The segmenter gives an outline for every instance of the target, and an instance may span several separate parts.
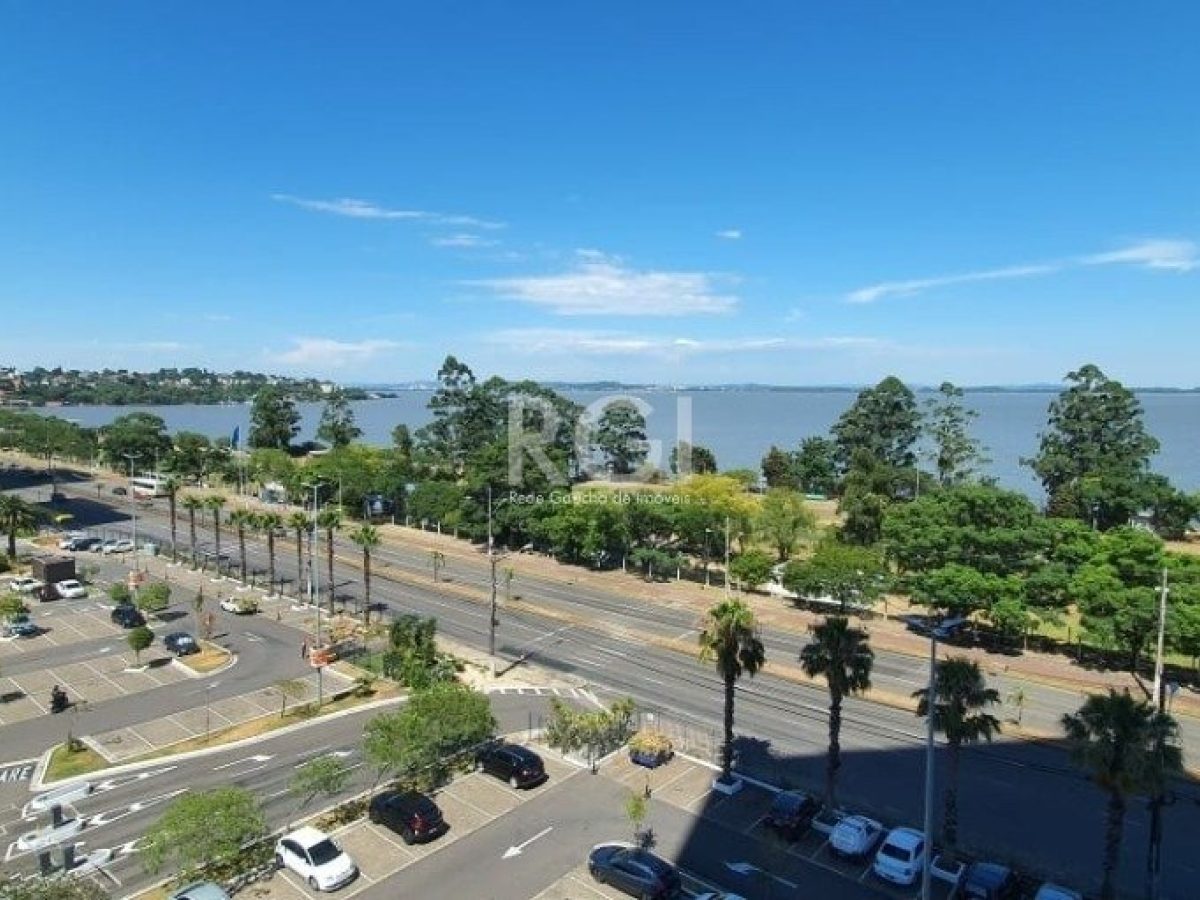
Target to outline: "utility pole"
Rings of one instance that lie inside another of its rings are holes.
[[[132,521],[132,531],[133,553],[135,571],[139,570],[139,565],[137,531],[137,520],[136,493],[133,487],[132,482],[134,475],[134,460],[139,459],[141,454],[133,453],[126,453],[122,455],[128,460],[130,485],[128,491]],[[218,559],[218,569],[220,564]]]
[[[724,580],[725,598],[729,600],[730,594],[730,518],[727,514],[725,518],[725,536],[724,555]]]
[[[308,551],[307,556],[308,578],[308,597],[309,603],[316,608],[316,629],[314,646],[309,653],[316,652],[322,645],[322,612],[321,605],[317,598],[319,570],[314,566],[314,537],[318,512],[318,493],[321,483],[317,482],[305,485],[313,490],[313,507],[312,518],[308,532]],[[319,665],[316,667],[317,677],[317,703],[318,711],[323,701],[323,667]]]
[[[492,506],[492,490],[489,484],[487,490],[487,550],[490,568],[490,602],[489,625],[489,654],[491,662],[491,675],[495,679],[497,669],[496,648],[497,604],[497,585],[496,566],[497,562],[494,546]]]
[[[927,708],[926,761],[924,796],[924,816],[923,827],[926,848],[932,848],[935,760],[935,727],[937,636],[932,630],[930,636],[930,660],[927,690]],[[932,852],[926,852],[922,869],[920,900],[931,900],[931,874]]]
[[[1163,808],[1167,803],[1165,779],[1160,767],[1154,795],[1149,800],[1150,823],[1147,862],[1147,897],[1151,900],[1159,900],[1161,889],[1161,858],[1163,830]],[[1153,700],[1160,716],[1166,714],[1166,691],[1163,679],[1163,662],[1165,627],[1168,593],[1168,572],[1164,567],[1160,588],[1160,602]],[[1155,748],[1161,761],[1165,750],[1161,732]]]

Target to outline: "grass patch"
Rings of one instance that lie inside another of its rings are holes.
[[[232,654],[226,649],[207,641],[200,641],[200,652],[177,658],[179,662],[196,672],[202,674],[216,670],[227,664]]]
[[[102,756],[86,746],[78,750],[69,750],[65,744],[60,744],[52,753],[46,771],[45,780],[52,782],[71,779],[106,767],[108,763]]]

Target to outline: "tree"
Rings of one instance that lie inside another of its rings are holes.
[[[241,582],[245,585],[247,578],[246,530],[253,527],[256,517],[254,512],[244,507],[233,510],[228,518],[229,523],[235,528],[237,536],[239,549],[239,575]]]
[[[551,710],[545,733],[546,740],[549,745],[565,753],[586,752],[588,761],[594,768],[596,760],[627,742],[633,734],[633,718],[637,707],[631,697],[614,700],[607,710],[580,710],[554,697],[550,702]]]
[[[144,612],[153,613],[161,612],[169,607],[171,592],[170,585],[162,581],[154,581],[145,585],[138,590],[136,606]]]
[[[831,810],[836,809],[836,782],[841,765],[840,738],[843,699],[848,695],[857,695],[869,689],[874,654],[869,645],[867,633],[862,629],[850,627],[847,617],[831,616],[811,628],[813,638],[802,650],[799,658],[803,670],[810,678],[825,677],[830,697],[828,728],[829,738],[824,805]]]
[[[762,474],[768,488],[788,488],[795,487],[793,478],[792,459],[788,453],[773,444],[762,459],[761,466]]]
[[[10,619],[19,615],[28,613],[28,608],[21,596],[16,593],[11,592],[0,594],[0,619]]]
[[[381,774],[426,785],[435,785],[455,756],[479,746],[493,735],[496,725],[486,696],[458,682],[447,682],[415,692],[406,705],[396,712],[376,715],[364,727],[363,751],[366,761]]]
[[[194,494],[188,494],[183,497],[181,504],[188,513],[189,521],[189,532],[191,563],[194,569],[197,563],[197,545],[196,512],[206,507],[204,499]]]
[[[111,464],[123,471],[127,471],[127,457],[139,458],[146,468],[160,457],[167,457],[172,449],[172,442],[167,432],[164,420],[159,416],[145,412],[136,412],[117,417],[108,425],[100,429],[104,455]]]
[[[925,432],[933,446],[932,455],[939,482],[943,487],[963,483],[976,473],[979,467],[988,463],[981,444],[970,435],[969,426],[979,416],[975,410],[965,408],[962,401],[964,392],[950,382],[944,382],[939,386],[937,396],[925,400]]]
[[[253,522],[255,529],[265,534],[267,542],[268,562],[268,596],[275,591],[276,581],[276,537],[278,532],[282,530],[284,522],[280,514],[272,512],[264,512],[256,515]]]
[[[5,880],[0,886],[0,900],[107,900],[108,895],[98,883],[88,878],[79,877],[61,878],[31,878],[15,880]]]
[[[202,587],[194,596],[192,602],[192,607],[197,635],[201,633],[202,616],[205,608],[206,600]]]
[[[371,557],[373,550],[380,545],[380,536],[377,528],[369,524],[363,524],[350,534],[350,539],[362,549],[363,557],[364,611],[364,625],[369,625],[371,609]]]
[[[228,500],[222,495],[214,494],[204,498],[204,505],[212,514],[213,518],[214,540],[214,553],[217,572],[220,573],[221,563],[221,544],[220,540],[221,510]]]
[[[803,496],[788,488],[772,488],[767,491],[755,520],[755,530],[773,546],[780,562],[786,561],[791,555],[802,537],[812,532],[816,524],[815,516],[805,503]]]
[[[724,733],[722,751],[722,780],[728,782],[732,777],[734,709],[736,683],[745,673],[753,677],[762,667],[765,661],[765,651],[752,610],[740,600],[724,600],[709,610],[699,638],[701,661],[714,661],[718,675],[724,683]]]
[[[1038,456],[1022,461],[1031,467],[1040,479],[1048,497],[1048,507],[1058,514],[1086,521],[1093,519],[1102,530],[1128,521],[1128,507],[1118,499],[1128,482],[1142,478],[1148,469],[1150,456],[1157,452],[1159,443],[1144,430],[1141,403],[1120,382],[1107,378],[1097,366],[1089,364],[1066,375],[1069,386],[1050,403],[1047,431],[1041,433]]]
[[[1108,795],[1102,862],[1101,900],[1114,900],[1116,893],[1115,879],[1120,853],[1128,797],[1132,794],[1155,793],[1169,776],[1182,772],[1182,753],[1178,743],[1178,725],[1170,716],[1156,711],[1148,702],[1134,700],[1127,691],[1120,693],[1110,689],[1107,695],[1090,695],[1075,714],[1064,714],[1061,721],[1073,761],[1087,772],[1095,784]]]
[[[790,561],[784,569],[781,581],[785,588],[803,599],[807,597],[829,597],[837,601],[843,614],[854,608],[862,609],[869,608],[881,594],[886,582],[887,571],[882,559],[876,551],[844,544],[834,540],[823,540],[810,558]]]
[[[325,531],[326,543],[329,612],[333,613],[336,594],[336,588],[334,578],[334,559],[335,553],[334,538],[335,532],[342,526],[342,516],[340,508],[333,506],[321,510],[317,517],[316,525]]]
[[[949,859],[953,861],[957,848],[958,806],[958,776],[962,746],[990,740],[1001,728],[999,720],[983,710],[1000,702],[998,691],[987,687],[977,662],[960,657],[939,661],[936,668],[932,712],[934,729],[945,736],[948,754],[944,793],[942,840]],[[931,705],[928,688],[912,693],[918,699],[917,716],[929,717]]]
[[[287,787],[291,793],[299,798],[298,809],[302,809],[320,794],[332,798],[344,790],[350,780],[353,771],[340,757],[323,754],[297,767]]]
[[[309,515],[300,511],[295,511],[287,517],[287,527],[294,532],[296,544],[296,570],[297,586],[302,582],[304,567],[303,549],[305,536],[313,530],[314,524]]]
[[[37,519],[35,509],[21,498],[11,494],[0,494],[0,526],[7,535],[7,554],[10,559],[15,559],[17,554],[16,547],[16,538],[19,533],[30,531],[35,527]]]
[[[169,476],[162,480],[162,488],[167,495],[169,511],[171,550],[172,563],[177,561],[177,505],[178,495],[181,485],[179,479],[173,476]]]
[[[773,568],[773,561],[770,555],[760,550],[752,549],[736,555],[730,562],[730,575],[733,580],[747,588],[752,589],[770,580]]]
[[[715,474],[718,469],[715,455],[711,449],[698,445],[693,445],[686,441],[680,441],[672,448],[668,462],[671,473],[679,475],[702,474]]]
[[[645,459],[647,454],[645,417],[630,400],[615,400],[605,406],[597,421],[594,436],[595,446],[607,459],[614,475],[626,475],[632,473]]]
[[[915,461],[913,448],[920,434],[920,417],[915,397],[910,389],[896,377],[890,375],[874,387],[861,391],[850,408],[845,411],[831,430],[836,452],[836,459],[842,471],[848,471],[856,451],[865,450],[877,461],[893,468],[911,468]]]
[[[253,794],[240,787],[226,786],[202,791],[193,790],[174,799],[159,819],[146,833],[140,842],[140,856],[148,872],[158,872],[170,861],[175,872],[183,872],[205,863],[216,862],[234,855],[247,845],[267,835],[265,818]]]
[[[836,446],[833,441],[821,436],[811,436],[802,441],[798,450],[792,457],[792,472],[800,490],[806,494],[831,495],[837,491],[837,475]]]
[[[345,447],[362,435],[362,430],[355,424],[355,415],[342,388],[334,388],[327,397],[316,434],[317,439],[328,442],[334,448]]]
[[[153,631],[145,625],[140,625],[129,631],[127,635],[127,643],[135,654],[135,664],[140,665],[140,653],[149,648],[153,643],[155,636]]]
[[[293,400],[278,386],[269,384],[262,387],[255,396],[251,411],[251,426],[248,443],[251,448],[273,448],[286,451],[299,431],[300,415]]]

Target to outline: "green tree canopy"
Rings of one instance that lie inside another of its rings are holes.
[[[869,607],[878,599],[887,583],[887,569],[880,554],[872,549],[848,545],[835,540],[825,540],[819,543],[811,557],[789,561],[784,569],[781,582],[786,589],[804,598],[830,597],[839,603],[843,613],[855,607]]]
[[[937,396],[926,399],[924,430],[932,446],[932,456],[940,484],[944,486],[960,484],[977,474],[979,467],[987,462],[982,446],[970,433],[970,425],[978,415],[976,411],[963,406],[963,390],[948,382],[943,382],[939,387]]]
[[[837,448],[833,441],[825,437],[811,436],[804,439],[792,459],[792,472],[800,490],[807,494],[834,495],[837,491],[838,482],[837,471]]]
[[[164,420],[156,415],[144,412],[136,412],[117,417],[108,425],[100,429],[101,441],[105,457],[113,467],[128,474],[130,462],[128,456],[134,456],[132,463],[134,472],[153,469],[157,459],[167,459],[172,449],[172,442],[167,432]]]
[[[160,818],[142,837],[140,856],[147,870],[154,873],[169,864],[174,871],[187,871],[204,863],[218,861],[235,854],[246,845],[267,835],[266,823],[255,796],[243,788],[228,786],[200,791],[192,791],[173,800]]]
[[[788,488],[772,488],[767,491],[754,521],[754,532],[771,545],[777,554],[779,561],[786,561],[794,552],[802,539],[814,531],[816,524],[815,516],[805,503],[804,497],[797,492]]]
[[[330,391],[325,402],[316,434],[318,440],[325,441],[335,448],[345,447],[362,435],[362,430],[356,424],[354,412],[344,391],[339,388],[335,388]]]
[[[287,451],[299,431],[300,415],[293,400],[278,386],[269,384],[262,387],[255,396],[251,410],[251,426],[248,443],[250,448],[271,448]]]
[[[843,471],[848,470],[855,452],[859,450],[866,450],[878,461],[894,468],[911,468],[915,461],[914,447],[920,434],[920,416],[914,394],[904,383],[894,376],[888,376],[875,386],[861,391],[850,408],[845,411],[831,430],[839,465]]]
[[[773,568],[773,560],[771,556],[762,550],[750,549],[733,557],[730,563],[730,575],[734,581],[748,588],[752,589],[770,580]]]
[[[638,408],[629,400],[616,400],[606,405],[597,420],[594,432],[594,445],[606,458],[614,474],[623,475],[632,473],[645,459],[647,454],[646,433],[646,420]]]

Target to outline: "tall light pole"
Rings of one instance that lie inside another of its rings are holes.
[[[726,599],[730,598],[730,518],[727,514],[725,518],[725,524],[724,569],[724,590]]]
[[[1168,570],[1164,568],[1162,574],[1159,592],[1160,596],[1158,630],[1152,700],[1154,704],[1162,705],[1164,658],[1165,629],[1167,608],[1168,586]]]
[[[134,461],[142,455],[138,453],[124,453],[123,456],[128,460],[130,485],[128,491],[132,520],[132,536],[135,571],[139,569],[136,498],[132,483],[134,475]]]
[[[318,492],[323,483],[319,482],[305,483],[304,487],[313,489],[312,519],[308,531],[307,566],[308,570],[308,601],[316,610],[316,622],[315,645],[311,652],[315,652],[317,648],[322,646],[322,614],[321,605],[317,599],[317,579],[320,573],[313,563],[314,547],[314,536],[318,512]],[[317,665],[317,705],[319,709],[323,701],[323,669],[322,665]]]
[[[1161,893],[1161,866],[1163,823],[1163,807],[1168,804],[1165,784],[1160,782],[1148,805],[1151,819],[1147,860],[1147,895],[1150,900],[1158,900]],[[1166,690],[1164,682],[1164,640],[1168,593],[1168,572],[1164,567],[1160,587],[1160,601],[1155,672],[1152,700],[1161,716],[1166,714]],[[1156,749],[1161,759],[1164,749],[1160,734]]]
[[[932,837],[933,823],[935,756],[935,727],[937,637],[935,631],[930,631],[930,658],[927,691],[926,769],[925,773],[923,829],[926,847],[930,849],[926,852],[922,869],[920,900],[931,900]]]

